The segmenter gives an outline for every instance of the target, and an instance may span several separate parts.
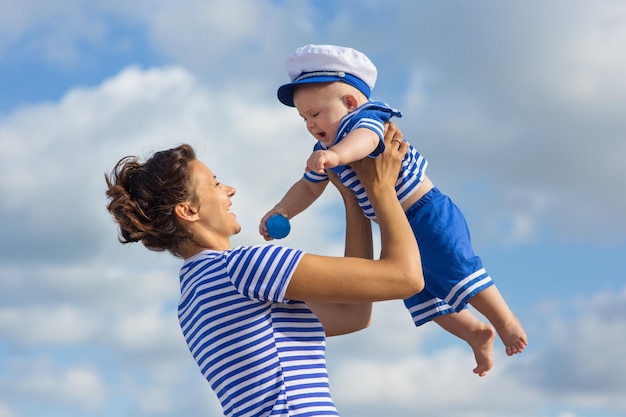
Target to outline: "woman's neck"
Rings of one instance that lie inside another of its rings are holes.
[[[226,240],[219,242],[214,241],[210,242],[196,242],[195,240],[191,242],[179,251],[179,252],[184,259],[189,258],[205,250],[222,251],[231,249],[232,247],[229,240],[227,238]]]

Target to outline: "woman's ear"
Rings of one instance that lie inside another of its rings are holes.
[[[181,220],[191,222],[197,221],[199,217],[197,208],[193,207],[190,202],[183,202],[178,204],[174,208],[174,212],[177,217]]]

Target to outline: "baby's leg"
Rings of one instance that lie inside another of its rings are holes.
[[[437,324],[450,333],[467,342],[473,350],[477,365],[473,372],[481,377],[486,375],[493,365],[493,344],[495,336],[494,329],[487,324],[479,321],[468,309],[464,309],[459,312],[440,316],[433,319]]]
[[[519,320],[509,308],[496,286],[493,285],[474,295],[470,300],[469,303],[488,319],[495,328],[505,347],[506,354],[510,356],[522,352],[528,343],[526,334]]]

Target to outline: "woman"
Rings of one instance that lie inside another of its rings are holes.
[[[188,346],[201,371],[217,395],[226,416],[305,416],[338,415],[330,395],[325,358],[325,337],[355,331],[368,326],[373,301],[406,298],[423,289],[423,279],[417,244],[402,209],[395,196],[394,186],[402,158],[409,146],[401,141],[401,133],[391,124],[385,136],[388,150],[382,157],[353,164],[378,214],[382,246],[380,260],[372,260],[371,227],[348,190],[338,187],[346,204],[346,257],[319,256],[274,244],[231,247],[230,238],[241,230],[235,215],[230,211],[235,189],[219,182],[213,172],[196,158],[192,148],[187,145],[156,153],[143,164],[134,157],[122,158],[107,179],[108,208],[119,225],[122,243],[141,241],[149,250],[167,250],[185,260],[180,272],[181,295],[178,311],[180,325]]]

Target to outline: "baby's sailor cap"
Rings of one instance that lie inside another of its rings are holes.
[[[340,81],[348,83],[358,89],[369,99],[377,77],[377,69],[367,56],[355,49],[332,45],[316,45],[310,44],[299,48],[287,58],[285,66],[291,82],[278,88],[277,95],[280,102],[294,108],[293,95],[296,86],[300,84],[311,83]]]

